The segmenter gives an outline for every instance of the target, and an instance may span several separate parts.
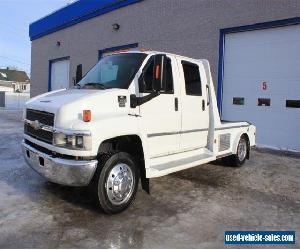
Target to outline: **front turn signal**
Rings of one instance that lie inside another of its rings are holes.
[[[91,120],[91,110],[83,110],[83,121],[86,122],[90,122]]]

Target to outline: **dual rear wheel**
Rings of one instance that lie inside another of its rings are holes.
[[[224,158],[224,160],[225,164],[235,167],[241,167],[245,162],[248,156],[250,150],[249,143],[249,142],[246,136],[242,135],[239,141],[236,154],[234,154]]]

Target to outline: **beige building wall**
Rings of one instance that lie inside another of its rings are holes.
[[[98,61],[98,50],[133,43],[139,43],[139,47],[154,50],[169,52],[195,58],[204,58],[209,60],[212,68],[213,79],[216,86],[218,65],[219,45],[219,35],[220,29],[296,17],[300,17],[300,0],[294,0],[145,0],[94,18],[35,40],[32,43],[31,97],[48,91],[48,80],[49,60],[70,56],[70,86],[75,73],[77,64],[83,64],[83,74]],[[120,23],[120,29],[116,32],[112,28],[113,23]],[[61,47],[56,45],[57,41],[61,41]]]

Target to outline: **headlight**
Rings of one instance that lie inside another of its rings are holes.
[[[67,135],[63,133],[58,132],[54,132],[53,135],[53,145],[70,149],[78,150],[91,150],[91,136],[89,135],[77,135],[75,134],[71,135]]]

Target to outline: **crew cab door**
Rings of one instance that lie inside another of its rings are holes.
[[[141,127],[147,135],[147,145],[150,158],[168,155],[179,151],[179,146],[180,134],[179,136],[181,115],[178,109],[178,93],[179,91],[177,82],[178,80],[178,70],[175,70],[177,66],[176,61],[173,57],[166,57],[166,61],[164,69],[165,85],[165,89],[160,90],[160,94],[149,101],[139,106],[142,125]],[[139,81],[139,93],[140,97],[146,96],[154,92],[152,84],[152,80],[154,73],[154,56],[150,57],[143,70],[143,79]]]
[[[179,60],[178,62],[180,70],[181,83],[181,110],[182,120],[180,144],[180,148],[182,151],[187,150],[191,150],[206,147],[207,145],[209,122],[208,100],[207,99],[208,96],[206,87],[207,81],[205,73],[204,66],[197,61],[189,61]]]

